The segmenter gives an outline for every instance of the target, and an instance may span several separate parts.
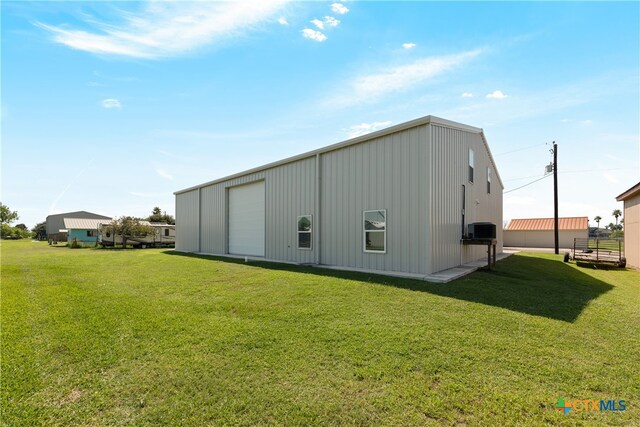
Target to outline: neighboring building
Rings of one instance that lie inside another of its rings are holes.
[[[606,239],[610,238],[610,235],[612,231],[606,228],[590,227],[589,228],[589,238],[595,238]]]
[[[314,264],[346,269],[420,275],[427,275],[484,257],[488,248],[463,244],[462,239],[469,224],[479,222],[502,224],[502,184],[482,129],[428,116],[419,119],[240,173],[176,192],[176,249],[180,251],[219,255],[248,256],[277,261]],[[497,227],[497,251],[502,253],[502,229]]]
[[[66,218],[96,219],[109,220],[113,218],[84,211],[75,211],[77,212],[72,212],[50,215],[46,219],[46,226],[47,238],[49,242],[56,241],[67,241],[67,233],[59,230],[65,229],[64,220]]]
[[[624,232],[625,256],[627,260],[627,265],[640,268],[640,182],[615,198],[615,200],[624,202],[623,214],[624,222]]]
[[[513,247],[528,247],[551,248],[555,247],[554,226],[554,218],[534,218],[530,219],[512,219],[504,230],[504,246]],[[558,219],[559,248],[573,248],[574,238],[589,238],[588,217],[563,217]]]
[[[65,229],[67,234],[67,242],[70,243],[74,241],[85,244],[94,244],[99,243],[100,225],[111,221],[111,219],[96,219],[74,218],[64,218],[63,220]]]

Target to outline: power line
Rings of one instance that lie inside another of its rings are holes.
[[[562,174],[580,173],[601,172],[607,171],[626,170],[636,169],[631,167],[629,168],[618,168],[596,169],[573,170],[564,171],[560,171],[557,173]],[[519,180],[531,178],[539,176],[540,175],[531,175],[527,176],[515,178],[503,179],[503,183],[504,182]]]
[[[538,144],[530,146],[524,147],[517,149],[501,153],[495,155],[494,157],[496,157],[521,151],[537,147],[548,144],[546,143],[541,143],[543,144]]]
[[[520,189],[523,188],[548,177],[551,176],[552,176],[552,174],[548,174],[536,180],[530,182],[519,187],[503,192],[503,194],[506,194]]]

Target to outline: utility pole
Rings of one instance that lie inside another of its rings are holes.
[[[555,250],[555,254],[559,254],[559,237],[558,202],[558,182],[557,177],[558,173],[557,166],[557,144],[553,140],[553,162],[554,184],[554,230]]]

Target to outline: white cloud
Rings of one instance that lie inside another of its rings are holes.
[[[302,33],[304,37],[318,42],[322,42],[326,40],[327,39],[326,35],[319,31],[318,31],[311,29],[306,28],[302,30]]]
[[[152,193],[136,192],[130,191],[129,194],[138,197],[149,198],[156,197],[157,195],[156,193]]]
[[[508,95],[504,94],[501,90],[497,90],[493,92],[486,95],[486,98],[491,99],[504,99],[508,97]]]
[[[284,17],[279,17],[277,22],[281,25],[288,26],[286,25],[290,25],[289,24],[286,18]]]
[[[414,43],[404,43],[402,44],[403,48],[408,49],[410,49],[416,46],[416,44]]]
[[[423,58],[408,64],[382,69],[372,74],[358,76],[346,85],[345,90],[332,98],[328,103],[335,107],[344,107],[364,102],[373,101],[387,94],[406,90],[456,68],[479,55],[481,49],[456,54],[436,57]]]
[[[53,26],[42,23],[35,24],[53,33],[54,41],[72,48],[97,54],[124,56],[149,59],[171,57],[190,52],[198,48],[236,36],[246,30],[255,29],[257,25],[269,21],[287,0],[263,0],[259,2],[246,1],[239,2],[146,2],[142,10],[121,12],[121,22],[117,23],[96,22],[87,20],[87,24],[93,25],[95,29],[89,31],[69,29],[63,26]]]
[[[310,21],[313,24],[318,28],[320,29],[324,29],[324,22],[318,19],[314,19]]]
[[[173,176],[164,169],[156,166],[155,171],[159,176],[169,180],[173,180]]]
[[[103,107],[107,109],[115,109],[113,108],[121,109],[122,107],[120,101],[116,99],[105,99],[101,101],[102,108]]]
[[[463,92],[461,96],[464,98],[471,98],[473,97],[473,93],[469,92]]]
[[[587,119],[580,122],[580,123],[584,125],[590,125],[594,122],[591,121],[593,120]]]
[[[330,27],[337,27],[340,23],[341,21],[331,16],[325,16],[324,19],[324,24]]]
[[[363,123],[356,125],[351,126],[347,132],[348,138],[353,138],[373,132],[386,127],[391,124],[391,121],[380,121],[376,122],[368,123]]]
[[[341,14],[345,14],[350,11],[349,10],[347,7],[340,3],[334,3],[331,5],[331,9],[334,13]]]
[[[620,183],[619,179],[615,176],[614,175],[607,172],[603,172],[602,175],[605,180],[611,183],[618,184]]]

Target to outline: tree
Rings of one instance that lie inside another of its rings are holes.
[[[19,219],[18,211],[11,211],[9,207],[1,203],[0,204],[0,222],[1,226],[0,231],[0,238],[5,239],[18,239],[27,238],[31,235],[24,224],[19,224],[15,227],[13,227],[9,224]]]
[[[602,219],[600,216],[596,216],[594,219],[594,220],[597,224],[597,227],[600,228],[599,224]]]
[[[616,221],[616,226],[618,223],[618,219],[621,215],[622,217],[622,213],[619,209],[615,209],[612,213],[612,216],[614,216]]]
[[[9,207],[1,203],[0,204],[0,223],[5,224],[10,224],[15,221],[19,219],[19,215],[18,215],[17,211],[11,211]]]
[[[32,230],[31,230],[34,236],[37,240],[46,240],[47,233],[46,232],[46,222],[43,222],[36,224]]]
[[[171,225],[175,225],[175,218],[172,216],[162,212],[160,207],[154,207],[150,216],[146,218],[149,222],[166,223]]]
[[[126,247],[127,240],[136,238],[137,237],[145,237],[155,232],[153,227],[140,223],[141,219],[129,216],[125,216],[117,219],[108,224],[104,227],[103,232],[113,233],[114,236],[118,235],[122,235],[122,243],[123,247]]]

